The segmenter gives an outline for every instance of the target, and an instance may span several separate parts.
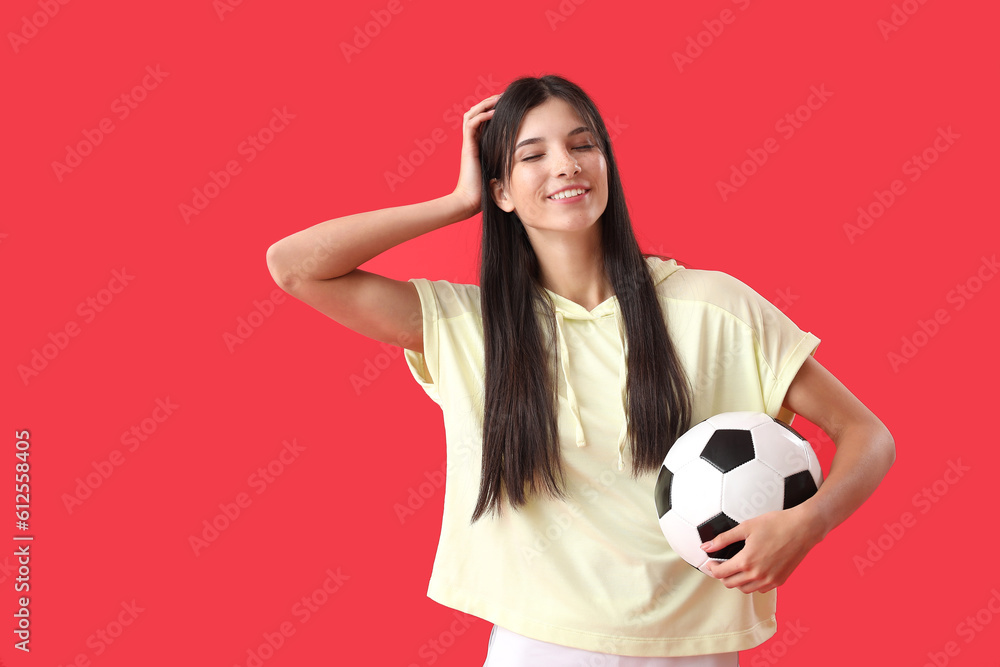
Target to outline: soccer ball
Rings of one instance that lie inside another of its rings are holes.
[[[727,412],[710,417],[690,429],[675,441],[664,460],[655,485],[655,502],[661,529],[671,547],[687,562],[707,574],[706,564],[710,561],[724,562],[743,549],[744,540],[707,554],[700,548],[701,544],[753,517],[769,512],[794,507],[815,494],[822,481],[822,472],[817,458],[809,443],[789,426],[760,412]]]

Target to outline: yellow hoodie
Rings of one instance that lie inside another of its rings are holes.
[[[560,452],[569,500],[537,496],[516,513],[508,505],[500,518],[489,514],[469,525],[478,495],[481,462],[484,371],[483,331],[478,286],[412,278],[417,289],[423,312],[423,354],[405,349],[405,359],[416,381],[442,409],[446,431],[447,469],[442,530],[427,593],[431,599],[531,638],[591,651],[632,656],[675,656],[730,652],[753,648],[775,633],[775,592],[744,594],[692,568],[669,547],[660,529],[653,496],[656,472],[631,479],[624,402],[627,348],[616,296],[590,310],[546,289],[556,314],[559,366],[558,380]],[[671,338],[694,394],[691,426],[714,414],[731,411],[760,411],[789,423],[794,416],[781,406],[786,390],[805,359],[817,349],[819,338],[798,328],[787,316],[740,281],[722,272],[683,268],[672,261],[646,257]]]

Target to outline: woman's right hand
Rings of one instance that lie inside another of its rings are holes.
[[[466,205],[470,217],[481,211],[482,202],[482,178],[478,142],[482,123],[488,120],[492,117],[495,105],[501,94],[497,94],[487,98],[470,108],[463,116],[463,143],[461,153],[461,161],[459,178],[457,186],[452,194]]]

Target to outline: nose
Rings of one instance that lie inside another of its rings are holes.
[[[580,168],[575,158],[570,151],[562,151],[560,154],[558,159],[554,161],[560,175],[566,174],[573,175],[580,172]]]

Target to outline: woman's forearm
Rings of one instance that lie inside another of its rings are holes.
[[[860,423],[845,428],[834,438],[836,452],[829,472],[816,494],[802,505],[808,507],[813,516],[811,523],[819,532],[820,539],[845,520],[869,498],[887,473],[895,458],[895,446],[891,435],[879,420],[872,423]]]
[[[342,276],[386,250],[428,232],[468,218],[479,212],[453,193],[438,198],[419,203],[349,215],[319,223],[281,239],[267,249],[267,265],[277,284],[287,290],[303,280],[326,280]]]

